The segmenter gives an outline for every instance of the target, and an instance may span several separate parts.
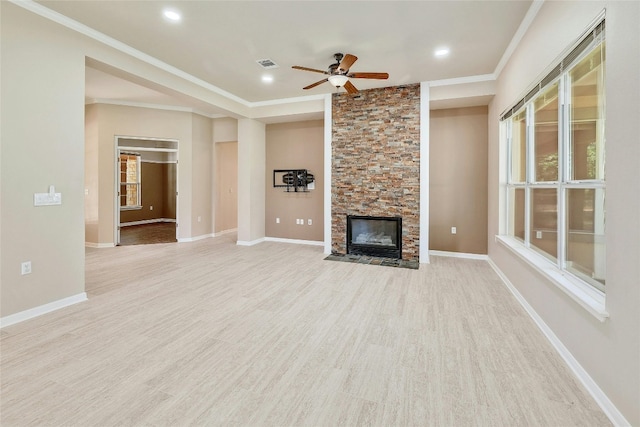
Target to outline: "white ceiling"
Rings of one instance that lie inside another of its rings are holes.
[[[38,1],[43,5],[249,102],[258,102],[332,92],[336,90],[328,82],[306,91],[301,88],[323,78],[321,74],[290,69],[293,64],[325,70],[332,61],[335,52],[351,53],[360,58],[350,69],[356,72],[389,72],[389,80],[352,80],[359,89],[363,89],[490,74],[494,72],[530,6],[531,1],[317,1],[191,1],[187,0],[143,1],[66,0],[62,1]],[[125,76],[107,71],[87,68],[86,98],[116,102],[145,103],[194,107],[190,100],[157,88],[147,88],[143,80],[132,82]],[[170,7],[182,13],[181,23],[169,23],[162,15],[164,7]],[[255,61],[267,58],[273,60],[280,68],[265,71]],[[452,51],[447,58],[434,58],[434,50],[445,45]],[[197,104],[198,109],[215,115],[215,108]],[[275,80],[267,85],[260,80],[266,73]]]

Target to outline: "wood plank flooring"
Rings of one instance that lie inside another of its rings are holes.
[[[176,227],[175,223],[169,222],[164,222],[162,223],[156,223],[127,226],[122,226],[120,229],[120,245],[131,245],[152,244],[177,242],[176,235]]]
[[[0,335],[1,426],[185,426],[189,425],[304,426],[455,426],[478,425],[505,426],[602,426],[611,424],[485,261],[438,258],[417,270],[324,261],[321,248],[269,242],[250,247],[236,247],[234,235],[188,243],[87,249],[86,270],[89,301],[3,329]]]

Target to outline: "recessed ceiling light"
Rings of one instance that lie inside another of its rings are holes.
[[[274,79],[273,78],[271,75],[266,75],[262,76],[262,81],[265,83],[272,83]]]
[[[438,48],[434,53],[435,56],[438,57],[444,57],[449,55],[450,51],[448,48]]]
[[[171,10],[167,9],[168,10],[164,10],[163,15],[169,20],[175,22],[177,22],[181,20],[181,15],[177,12],[175,10]]]

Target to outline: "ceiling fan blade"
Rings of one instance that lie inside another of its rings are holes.
[[[358,58],[355,56],[350,54],[346,54],[343,58],[338,67],[338,71],[344,72],[348,71],[353,64]]]
[[[389,75],[388,73],[366,72],[357,72],[355,73],[349,73],[347,77],[354,78],[377,79],[388,79]]]
[[[358,93],[358,89],[349,81],[347,81],[344,85],[345,90],[350,94],[353,94]]]
[[[315,72],[325,74],[330,74],[326,71],[320,70],[306,67],[300,66],[292,66],[293,69]]]
[[[319,85],[328,81],[328,78],[326,78],[324,79],[309,85],[303,88],[304,89],[310,89],[315,87]]]

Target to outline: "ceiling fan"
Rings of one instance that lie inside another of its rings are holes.
[[[320,73],[330,76],[303,88],[305,90],[313,88],[328,81],[337,88],[344,87],[347,92],[351,94],[357,93],[358,89],[351,83],[350,78],[379,79],[388,79],[389,73],[367,72],[349,72],[350,68],[358,58],[350,54],[337,53],[333,55],[336,62],[330,65],[326,71],[300,66],[292,66],[293,69]]]

